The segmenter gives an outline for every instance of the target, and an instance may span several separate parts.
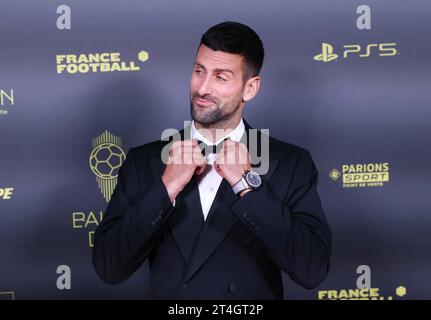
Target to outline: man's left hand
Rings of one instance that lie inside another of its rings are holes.
[[[247,148],[245,144],[231,140],[225,140],[222,148],[217,155],[214,165],[217,173],[228,181],[231,186],[232,186],[240,180],[246,170],[251,170],[251,162],[249,153]]]

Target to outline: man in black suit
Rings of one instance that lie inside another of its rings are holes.
[[[202,36],[196,57],[190,84],[191,114],[193,121],[171,141],[156,141],[131,149],[119,172],[118,182],[102,222],[96,230],[93,252],[93,264],[98,274],[106,283],[115,284],[125,281],[148,259],[150,270],[150,297],[158,299],[279,299],[283,298],[282,269],[296,282],[306,288],[314,288],[323,281],[328,273],[331,249],[331,232],[325,218],[317,191],[318,172],[308,151],[295,145],[277,140],[253,129],[242,117],[244,105],[258,93],[260,82],[259,73],[263,62],[264,52],[261,40],[252,29],[240,23],[225,22],[212,27]]]

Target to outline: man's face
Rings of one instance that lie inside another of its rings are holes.
[[[215,51],[202,44],[197,53],[190,84],[191,114],[192,118],[197,122],[206,125],[214,124],[218,122],[227,120],[235,114],[240,111],[244,88],[244,82],[243,78],[244,74],[244,58],[240,55],[227,53],[220,51]]]

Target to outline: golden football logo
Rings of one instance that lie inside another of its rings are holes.
[[[89,158],[89,164],[92,171],[96,176],[96,179],[100,190],[103,195],[107,203],[109,201],[117,183],[118,171],[126,157],[125,153],[122,148],[122,143],[121,138],[115,136],[106,130],[104,133],[94,139],[92,144],[93,148]]]

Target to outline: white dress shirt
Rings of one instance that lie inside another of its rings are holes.
[[[198,183],[200,199],[204,218],[205,221],[209,212],[223,178],[217,173],[213,165],[216,158],[216,154],[210,153],[206,155],[206,159],[208,164],[206,169],[198,178]],[[205,138],[195,127],[194,121],[192,121],[191,128],[191,139],[196,139],[202,141],[210,146],[219,143],[228,137],[234,141],[239,142],[245,131],[244,121],[241,119],[237,127],[228,134],[220,138],[214,143]]]

